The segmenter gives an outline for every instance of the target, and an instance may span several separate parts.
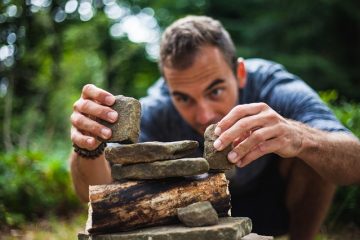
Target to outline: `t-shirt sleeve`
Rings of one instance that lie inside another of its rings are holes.
[[[259,100],[266,103],[282,116],[291,119],[302,122],[317,129],[332,132],[336,131],[351,132],[342,125],[332,112],[320,98],[315,91],[308,86],[305,82],[294,75],[286,71],[282,65],[274,64],[271,68],[271,72],[267,75],[269,76],[259,83],[262,84],[259,96]]]

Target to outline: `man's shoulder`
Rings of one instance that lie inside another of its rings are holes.
[[[313,91],[303,80],[296,75],[289,72],[287,70],[282,64],[273,61],[257,58],[252,59],[248,59],[245,61],[247,73],[247,88],[250,88],[252,92],[256,92],[256,89],[261,98],[269,95],[276,88],[280,87],[292,92],[293,93],[298,91],[312,93]],[[264,100],[263,98],[258,100]]]
[[[266,102],[265,96],[269,95],[273,88],[284,82],[284,80],[289,81],[293,81],[297,79],[294,75],[288,73],[282,65],[273,61],[257,58],[245,59],[245,66],[247,74],[247,82],[243,90],[241,103],[260,102],[258,101]]]
[[[258,58],[248,58],[250,59],[245,59],[245,64],[246,70],[248,74],[268,74],[275,71],[281,70],[285,70],[284,67],[280,64],[276,62],[269,60]]]

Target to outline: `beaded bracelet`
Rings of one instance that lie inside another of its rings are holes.
[[[75,144],[73,144],[74,150],[78,155],[84,158],[93,159],[97,158],[98,157],[103,153],[105,148],[106,148],[107,144],[105,142],[101,142],[101,143],[97,148],[93,150],[89,150],[81,148]]]

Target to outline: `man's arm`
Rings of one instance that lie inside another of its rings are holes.
[[[360,145],[359,140],[349,134],[341,133],[329,133],[309,127],[302,123],[291,120],[285,119],[264,103],[255,103],[236,106],[233,110],[220,121],[215,132],[219,137],[214,143],[214,147],[218,150],[222,150],[231,143],[234,147],[228,156],[229,160],[238,166],[242,167],[262,156],[269,153],[275,153],[284,158],[288,158],[297,157],[303,160],[327,180],[337,184],[343,184],[360,183]]]
[[[91,160],[80,157],[76,152],[72,152],[69,159],[72,179],[74,184],[75,190],[78,196],[82,201],[87,202],[89,201],[89,185],[94,185],[111,183],[112,180],[111,175],[110,165],[108,163],[105,159],[103,155],[95,159],[91,159]]]
[[[347,184],[360,183],[360,144],[358,139],[348,133],[336,132],[325,132],[305,126],[301,129],[305,130],[302,147],[298,157],[303,160],[315,170],[323,177],[334,183],[346,185]]]
[[[90,84],[84,86],[80,99],[74,103],[74,109],[71,118],[72,127],[71,128],[71,138],[72,142],[81,148],[91,151],[97,148],[100,144],[96,137],[107,139],[111,137],[111,130],[93,120],[94,118],[102,119],[109,122],[115,122],[118,116],[117,112],[109,107],[115,102],[115,97],[109,93]],[[88,159],[80,156],[76,153],[72,152],[69,158],[71,173],[74,186],[77,194],[84,201],[88,202],[88,189],[89,185],[93,185],[110,183],[112,181],[111,176],[110,167],[105,159],[103,154],[99,157],[95,159]]]

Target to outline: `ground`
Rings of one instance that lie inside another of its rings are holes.
[[[59,219],[55,217],[51,217],[47,220],[42,220],[35,223],[30,223],[24,226],[23,226],[22,230],[15,230],[15,229],[0,233],[0,240],[11,240],[15,239],[28,240],[50,240],[48,239],[61,240],[76,239],[78,232],[83,230],[85,225],[86,219],[86,212],[82,212],[84,213],[79,213],[69,218],[63,219]],[[322,233],[317,236],[316,240],[360,240],[360,228],[356,226],[352,225],[346,225],[348,226],[343,226],[331,231],[324,227],[321,232]],[[282,237],[280,238],[276,238],[276,240],[287,240],[287,237]]]

